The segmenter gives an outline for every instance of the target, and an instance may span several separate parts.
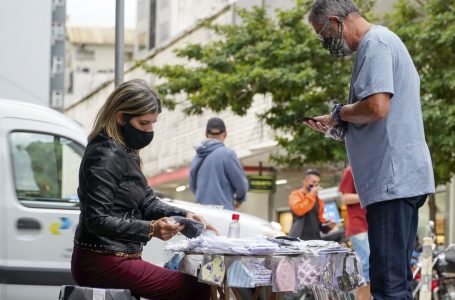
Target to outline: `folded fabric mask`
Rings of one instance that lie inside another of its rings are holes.
[[[291,261],[285,258],[281,260],[278,264],[276,268],[276,272],[275,276],[276,284],[278,291],[283,292],[294,292],[296,289],[296,276],[295,269]]]
[[[178,224],[186,226],[182,229],[181,233],[187,237],[189,238],[193,238],[197,237],[203,232],[204,228],[204,224],[198,222],[185,217],[177,216],[172,216],[171,218],[175,220]]]

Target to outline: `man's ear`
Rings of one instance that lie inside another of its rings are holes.
[[[123,126],[125,122],[124,113],[119,111],[115,113],[116,120],[117,124],[121,126],[122,124]]]
[[[337,16],[332,16],[328,18],[332,21],[333,24],[333,22],[337,23],[339,22],[343,22],[343,19]]]
[[[337,16],[331,16],[330,19],[330,24],[329,28],[330,28],[336,32],[338,31],[339,24],[342,23],[343,23],[343,19]]]

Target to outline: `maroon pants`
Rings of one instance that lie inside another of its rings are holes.
[[[75,246],[73,251],[71,271],[73,277],[77,284],[81,286],[101,288],[107,288],[130,289],[133,295],[149,299],[177,299],[209,299],[210,295],[210,289],[208,285],[198,282],[197,278],[186,274],[156,266],[140,259],[131,259],[110,255],[94,253],[88,250],[81,249]]]

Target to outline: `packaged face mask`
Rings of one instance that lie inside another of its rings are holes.
[[[183,256],[183,254],[181,253],[175,253],[169,261],[165,263],[164,268],[172,270],[178,270],[178,267]]]
[[[203,232],[204,228],[204,224],[198,222],[185,217],[177,216],[172,216],[171,218],[175,220],[178,224],[186,226],[182,229],[181,233],[187,237],[189,238],[193,238],[197,237]]]
[[[275,269],[274,267],[274,272],[272,290],[275,292],[295,292],[297,287],[297,283],[295,267],[293,261],[287,258],[282,259],[277,263]]]
[[[296,263],[297,265],[297,276],[300,287],[306,286],[310,286],[317,285],[321,284],[321,275],[323,271],[323,266],[319,265],[314,257],[309,256],[307,257],[303,256],[298,258]]]
[[[198,276],[198,271],[201,267],[203,259],[203,258],[204,257],[195,255],[189,256],[185,255],[181,260],[178,267],[178,271],[184,273],[194,276]]]
[[[347,253],[343,260],[343,268],[341,276],[338,276],[337,279],[338,286],[340,290],[346,292],[351,291],[363,285],[363,279],[359,274],[357,263],[357,259],[352,255],[354,262],[354,272],[352,273],[348,273],[347,270],[347,260],[351,255]]]
[[[212,257],[204,257],[204,264],[201,269],[200,280],[216,285],[221,286],[223,282],[225,274],[225,265],[223,256],[214,256]]]
[[[228,271],[227,275],[228,285],[233,287],[250,288],[254,287],[253,276],[248,270],[242,263],[240,260],[235,260],[231,265],[228,270]]]

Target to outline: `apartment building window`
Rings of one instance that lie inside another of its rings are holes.
[[[65,0],[53,0],[53,3],[54,7],[61,6],[65,5]]]
[[[65,37],[65,27],[63,23],[53,23],[52,27],[52,31],[53,39],[56,40],[63,40]]]
[[[63,73],[64,69],[64,61],[63,57],[55,56],[54,55],[52,62],[52,73],[55,74],[59,74]]]
[[[159,7],[160,9],[164,9],[168,7],[169,6],[171,1],[169,0],[158,0]]]
[[[170,35],[170,25],[169,21],[166,21],[159,24],[159,30],[158,35],[159,39],[159,43],[161,43],[169,39]]]
[[[137,17],[138,21],[141,21],[147,18],[147,11],[146,6],[147,8],[148,1],[143,0],[139,0],[137,4],[138,9],[137,12]]]
[[[53,90],[51,96],[51,107],[58,109],[64,108],[63,107],[63,92],[59,90]]]
[[[88,49],[86,44],[81,44],[76,51],[76,57],[78,60],[87,61],[91,61],[95,59],[95,51],[90,49]]]
[[[146,32],[142,32],[137,35],[137,40],[138,50],[141,51],[142,51],[146,49],[146,37],[147,33]]]
[[[149,39],[148,48],[149,50],[155,47],[156,42],[156,38],[157,8],[157,4],[156,0],[151,0],[150,3],[150,9],[149,28]]]

